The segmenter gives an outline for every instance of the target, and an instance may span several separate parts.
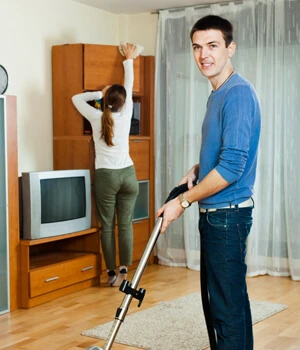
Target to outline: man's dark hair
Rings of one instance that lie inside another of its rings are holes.
[[[233,40],[233,27],[231,23],[227,20],[221,17],[213,15],[208,15],[198,20],[194,25],[191,31],[190,36],[190,37],[192,41],[193,34],[197,31],[202,31],[212,29],[219,30],[222,32],[225,42],[226,47],[230,46],[229,45]]]

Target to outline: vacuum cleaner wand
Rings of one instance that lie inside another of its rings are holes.
[[[116,336],[121,325],[124,320],[131,302],[133,298],[140,300],[138,306],[140,307],[146,292],[146,290],[142,288],[137,290],[138,285],[146,267],[151,254],[153,250],[160,233],[163,217],[163,213],[157,220],[153,229],[150,237],[147,244],[131,282],[124,280],[120,286],[119,290],[126,294],[123,299],[122,303],[116,312],[115,319],[108,337],[103,349],[99,347],[95,346],[91,346],[85,349],[88,350],[110,350],[114,342]],[[170,193],[165,203],[166,203],[175,198],[180,194],[186,192],[188,189],[187,183],[186,183],[174,188]]]

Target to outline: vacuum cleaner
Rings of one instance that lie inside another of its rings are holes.
[[[120,291],[126,294],[124,297],[122,302],[116,312],[115,319],[103,349],[97,346],[90,346],[85,350],[110,350],[113,344],[121,325],[125,318],[131,302],[133,298],[138,299],[138,307],[140,307],[143,301],[146,291],[145,289],[141,288],[138,289],[139,282],[144,272],[152,252],[159,236],[163,218],[163,214],[157,219],[157,220],[137,268],[131,281],[124,280],[119,288]],[[201,249],[201,288],[202,294],[201,292],[204,313],[208,332],[211,350],[216,350],[216,345],[215,334],[210,317],[209,306],[209,301],[207,287],[206,271],[202,271],[202,269],[205,270],[204,259],[202,259],[203,254]],[[173,189],[165,202],[166,203],[188,190],[187,182]]]

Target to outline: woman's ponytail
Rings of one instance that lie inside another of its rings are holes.
[[[124,87],[120,85],[116,84],[113,85],[107,90],[103,99],[103,103],[101,104],[101,108],[103,112],[101,120],[101,133],[100,138],[102,138],[109,147],[114,146],[113,142],[114,132],[114,121],[113,117],[112,112],[118,112],[123,106],[125,102],[126,98],[126,91]]]
[[[101,137],[109,147],[114,146],[112,139],[113,139],[114,134],[113,132],[114,120],[112,116],[112,112],[110,107],[108,106],[107,105],[103,112],[101,120]]]

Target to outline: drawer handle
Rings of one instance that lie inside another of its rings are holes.
[[[50,282],[58,279],[60,277],[57,276],[55,277],[53,277],[45,280],[45,282]]]
[[[143,140],[132,140],[132,142],[139,143],[143,142]]]
[[[81,272],[83,272],[94,268],[94,266],[87,266],[89,267],[82,268]]]
[[[138,221],[133,221],[133,224],[138,224],[144,222],[141,220],[136,220]]]

